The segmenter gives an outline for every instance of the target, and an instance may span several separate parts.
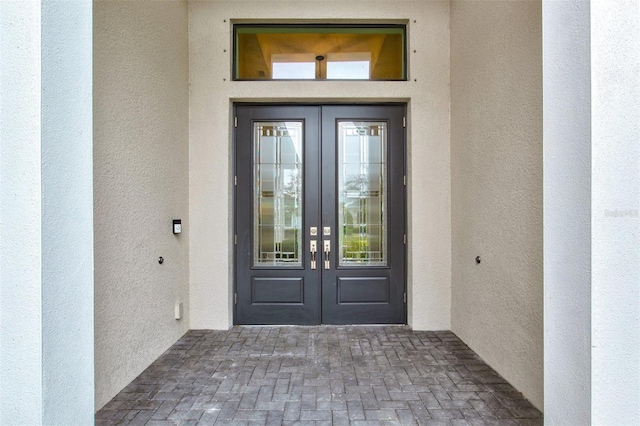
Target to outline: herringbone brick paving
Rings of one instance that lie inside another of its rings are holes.
[[[541,413],[451,332],[416,332],[405,326],[317,326],[313,327],[235,327],[228,331],[190,331],[96,414],[96,425],[201,425],[216,424],[239,425],[375,425],[380,424],[417,425],[542,425]]]

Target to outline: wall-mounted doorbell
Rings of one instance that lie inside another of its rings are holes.
[[[182,231],[181,219],[174,219],[173,222],[173,234],[180,234]]]

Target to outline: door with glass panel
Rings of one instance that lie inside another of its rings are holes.
[[[358,106],[267,106],[236,105],[237,124],[235,144],[236,162],[236,184],[235,323],[242,324],[363,324],[405,322],[405,148],[403,123],[404,105]]]

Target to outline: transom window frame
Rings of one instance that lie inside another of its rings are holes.
[[[408,52],[409,41],[408,38],[408,20],[378,21],[362,21],[350,23],[335,23],[324,21],[320,22],[316,21],[295,22],[269,21],[261,21],[231,20],[232,55],[230,55],[231,61],[231,80],[235,82],[250,81],[272,82],[277,81],[294,81],[298,82],[303,81],[315,82],[322,81],[345,81],[356,82],[360,81],[373,82],[386,82],[393,81],[404,82],[409,81]],[[238,31],[239,28],[267,28],[271,29],[282,28],[298,29],[299,28],[313,28],[320,29],[322,32],[333,29],[354,29],[359,30],[382,29],[392,29],[401,30],[402,40],[401,62],[402,72],[402,78],[384,79],[366,79],[310,78],[239,78]]]

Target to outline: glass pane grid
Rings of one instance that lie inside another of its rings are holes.
[[[386,122],[339,122],[338,129],[338,171],[339,207],[338,211],[339,239],[339,265],[344,266],[387,266],[387,252],[386,248],[387,234],[386,161]]]
[[[256,122],[254,126],[254,244],[254,266],[301,266],[302,228],[302,122]]]

